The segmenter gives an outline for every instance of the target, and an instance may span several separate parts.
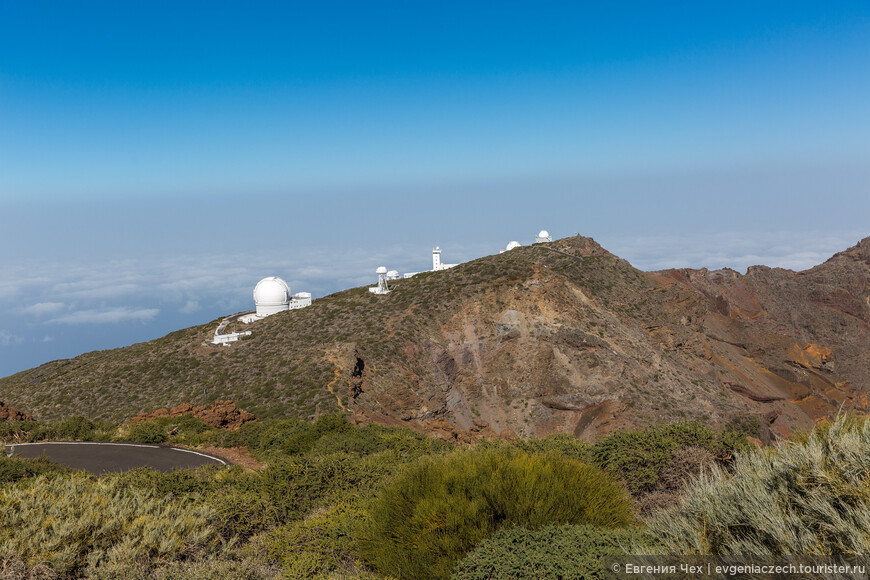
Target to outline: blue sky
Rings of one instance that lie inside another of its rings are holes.
[[[281,275],[297,290],[311,290],[315,297],[369,281],[376,265],[415,271],[426,266],[431,245],[441,244],[448,262],[495,252],[513,238],[527,244],[541,227],[560,237],[582,232],[641,268],[746,266],[758,263],[805,269],[870,234],[870,2],[767,2],[553,2],[419,3],[407,2],[232,3],[228,2],[0,2],[0,330],[0,376],[58,358],[147,339],[249,307],[252,284],[265,275]]]

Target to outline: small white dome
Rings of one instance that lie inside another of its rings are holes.
[[[387,273],[387,271],[386,267],[382,266],[377,268],[376,273],[379,275],[383,275]]]
[[[255,287],[253,293],[254,301],[257,306],[277,306],[289,304],[291,294],[290,288],[284,280],[275,276],[262,279]]]
[[[538,235],[539,238],[547,238],[550,236],[547,230],[541,230],[539,234]]]
[[[506,247],[506,251],[508,251],[518,247],[521,247],[521,244],[517,241],[510,241]]]

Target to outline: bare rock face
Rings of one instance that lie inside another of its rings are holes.
[[[237,407],[231,400],[219,400],[207,405],[195,407],[188,403],[184,403],[176,406],[171,409],[162,408],[151,413],[137,416],[130,419],[130,423],[164,417],[177,417],[185,415],[190,415],[198,418],[211,427],[233,430],[237,429],[243,424],[257,419],[254,415]]]
[[[33,421],[34,419],[30,414],[23,411],[7,405],[4,402],[0,401],[0,421]]]
[[[193,400],[205,385],[222,399],[257,401],[258,416],[313,418],[331,412],[345,412],[356,421],[408,426],[431,435],[460,442],[492,437],[539,437],[560,432],[591,440],[618,429],[689,419],[720,427],[734,420],[754,419],[761,441],[811,427],[815,421],[843,411],[870,412],[870,237],[805,272],[753,265],[744,275],[733,270],[677,269],[644,273],[589,238],[577,236],[476,259],[441,272],[428,272],[392,283],[390,295],[376,296],[359,287],[321,298],[308,308],[277,314],[256,323],[252,336],[221,350],[201,346],[214,332],[215,324],[181,330],[149,343],[57,361],[0,380],[0,392],[48,420],[79,413],[98,418],[120,418],[171,400]],[[251,418],[225,400],[206,407],[181,406],[156,411],[144,417],[193,415],[217,426],[235,426]]]

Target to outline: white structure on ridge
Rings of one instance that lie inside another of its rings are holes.
[[[378,276],[378,286],[369,288],[370,292],[375,294],[382,295],[389,293],[390,291],[387,284],[387,275],[388,273],[386,267],[382,266],[377,268],[376,272]]]
[[[310,292],[299,292],[292,295],[289,285],[279,277],[271,276],[260,280],[254,288],[253,295],[256,309],[254,313],[244,315],[238,319],[244,323],[250,323],[283,311],[303,308],[311,305],[312,299]]]
[[[433,267],[431,271],[438,271],[450,269],[460,264],[446,264],[441,262],[441,251],[440,247],[436,246],[432,252]],[[404,278],[410,278],[420,273],[421,272],[412,272],[404,274]]]
[[[552,242],[552,238],[549,233],[545,230],[541,230],[536,237],[535,243],[543,243]]]
[[[260,280],[253,290],[253,296],[256,307],[256,315],[262,318],[283,311],[288,310],[291,296],[290,292],[290,288],[284,280],[278,277],[272,276]]]
[[[518,247],[522,247],[520,243],[516,241],[512,241],[507,244],[507,245],[505,249],[500,251],[499,253],[503,253],[507,251],[509,251]]]
[[[441,262],[441,248],[436,246],[433,250],[433,267],[432,271],[436,271],[445,270],[456,266],[459,264],[446,264]]]
[[[391,270],[386,273],[386,280],[389,281],[399,280],[401,277],[398,271],[396,270]]]

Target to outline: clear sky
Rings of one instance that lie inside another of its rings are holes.
[[[251,287],[264,275],[281,275],[294,288],[320,295],[372,281],[376,265],[410,271],[426,268],[432,244],[442,245],[448,263],[495,252],[513,238],[528,244],[541,227],[560,237],[580,232],[644,269],[684,266],[744,268],[755,263],[806,269],[870,233],[870,1],[856,2],[219,2],[56,2],[0,0],[0,376],[54,359],[147,339],[251,307]]]

